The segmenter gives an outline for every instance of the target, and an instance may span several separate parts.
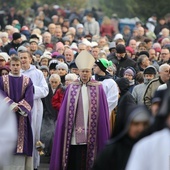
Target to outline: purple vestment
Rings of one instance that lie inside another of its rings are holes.
[[[97,154],[103,147],[109,137],[109,113],[107,101],[102,85],[98,82],[92,80],[87,83],[87,88],[89,99],[89,112],[87,138],[87,152],[86,165],[86,169],[90,169]],[[77,80],[67,88],[62,105],[59,112],[56,129],[54,139],[51,158],[50,166],[50,170],[63,170],[67,169],[69,151],[73,129],[75,121],[78,99],[80,93],[81,85],[81,81]]]
[[[11,107],[17,103],[19,108],[29,116],[24,116],[17,112],[15,113],[16,115],[18,126],[18,137],[16,149],[15,154],[19,154],[23,155],[32,156],[33,140],[32,136],[31,121],[31,111],[33,104],[33,85],[31,79],[25,76],[22,76],[16,77],[9,75],[4,76],[0,77],[0,91],[3,95],[5,98],[5,100],[10,106]]]

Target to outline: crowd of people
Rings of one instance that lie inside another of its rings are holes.
[[[31,9],[26,10],[24,14],[13,7],[9,8],[4,2],[3,9],[7,17],[0,17],[1,30],[0,35],[0,95],[9,107],[17,122],[16,128],[11,128],[18,134],[13,134],[10,141],[12,144],[9,150],[15,145],[12,156],[6,161],[0,161],[0,168],[13,170],[19,168],[26,170],[38,169],[42,154],[50,159],[50,170],[102,170],[106,169],[125,170],[148,169],[152,170],[168,169],[169,165],[170,111],[169,105],[170,95],[169,91],[170,73],[170,14],[158,19],[154,13],[145,24],[137,21],[133,29],[127,23],[121,31],[119,27],[119,20],[115,13],[111,18],[104,16],[103,11],[94,9],[90,10],[63,8],[57,5],[51,6],[34,4]],[[0,116],[5,120],[1,115],[6,114],[4,109],[0,110]],[[4,105],[5,111],[8,108]],[[151,157],[153,161],[148,161]]]

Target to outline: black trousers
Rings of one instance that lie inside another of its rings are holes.
[[[70,148],[68,160],[68,166],[67,170],[86,170],[86,157],[87,149],[87,145],[71,145]]]

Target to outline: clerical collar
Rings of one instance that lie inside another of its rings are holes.
[[[92,78],[88,79],[90,80],[85,83],[83,83],[81,79],[80,80],[80,76],[78,79],[79,79],[82,85],[85,84],[87,86],[91,79]]]
[[[21,73],[19,75],[15,75],[10,72],[9,75],[13,77],[21,77],[22,76]]]

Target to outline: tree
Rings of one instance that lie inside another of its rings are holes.
[[[127,17],[131,18],[132,17],[137,17],[144,21],[148,18],[153,14],[155,14],[159,17],[162,17],[169,13],[169,6],[170,0],[163,1],[159,1],[151,0],[150,1],[146,0],[111,0],[113,1],[107,0],[99,0],[102,8],[105,13],[110,16],[111,16],[112,13],[117,13],[119,17],[119,18],[123,18]]]

